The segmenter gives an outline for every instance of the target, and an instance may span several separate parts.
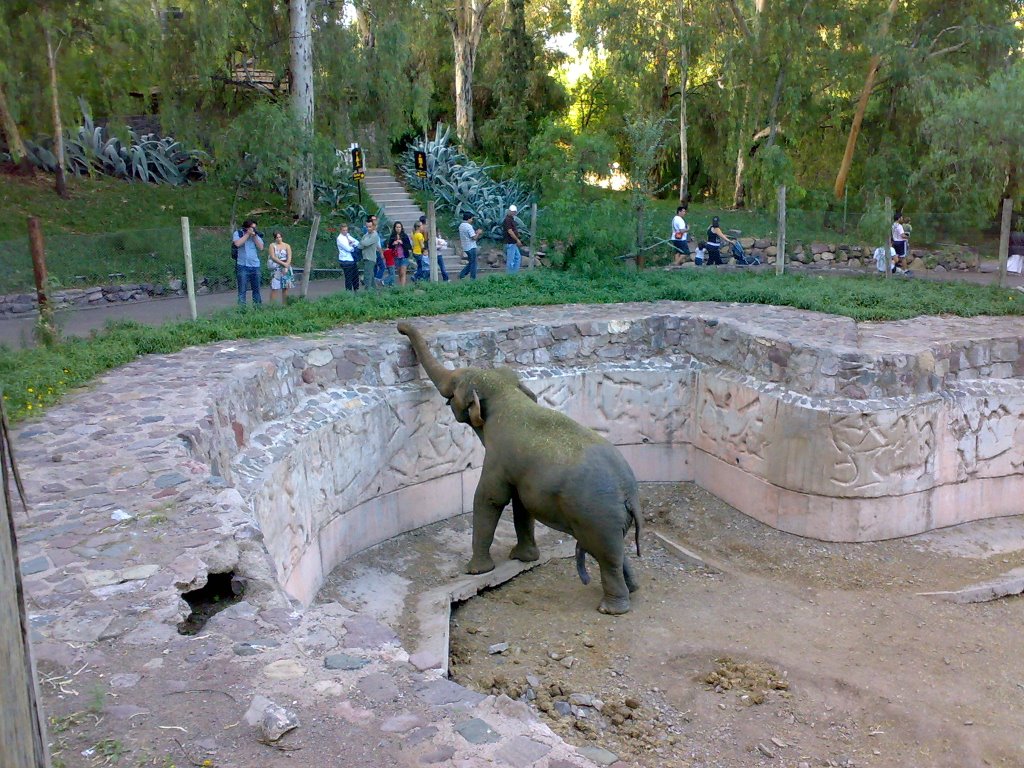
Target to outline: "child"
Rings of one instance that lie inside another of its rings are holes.
[[[706,245],[706,241],[699,241],[696,252],[694,254],[694,261],[696,266],[703,266],[705,263],[707,258]]]
[[[396,254],[394,249],[386,247],[383,251],[385,270],[383,278],[383,286],[393,287],[396,283]]]

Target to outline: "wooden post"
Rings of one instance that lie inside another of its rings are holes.
[[[314,214],[310,234],[307,244],[301,288],[301,296],[305,299],[307,295],[310,276],[313,266],[313,257],[320,219],[320,215],[318,212]]]
[[[182,238],[186,277],[186,283],[190,314],[192,321],[197,319],[196,297],[192,255],[190,234],[189,217],[182,216],[181,221]]]
[[[40,709],[38,686],[29,638],[29,626],[19,565],[17,542],[9,493],[0,493],[0,601],[0,679],[0,757],[4,768],[49,768],[49,758],[44,727],[45,721]],[[0,438],[0,471],[3,475],[5,489],[9,487],[7,457],[10,452],[9,434],[0,397],[0,422],[4,426]]]
[[[43,238],[39,222],[36,217],[28,217],[28,223],[29,241],[35,282],[36,286],[39,315],[39,330],[42,343],[46,346],[51,346],[59,340],[54,318],[53,308],[48,298],[46,286],[48,280],[45,259],[45,251]]]
[[[885,238],[883,242],[884,250],[885,278],[890,278],[892,273],[891,239],[893,219],[892,206],[892,201],[890,197],[886,197],[884,203],[884,211],[887,227]]]
[[[532,203],[531,208],[530,241],[530,259],[529,266],[532,270],[536,265],[536,253],[535,240],[537,217],[537,203]]]
[[[427,223],[428,251],[430,264],[429,273],[429,282],[437,282],[439,278],[439,274],[438,253],[436,243],[436,209],[434,200],[429,200],[427,206]]]
[[[785,267],[786,239],[786,185],[780,185],[777,192],[778,218],[777,251],[775,270],[776,275],[783,275]]]
[[[1002,209],[1001,228],[999,246],[999,268],[998,283],[999,287],[1004,287],[1006,282],[1010,232],[1011,228],[1013,207],[1013,202],[1012,198],[1004,198],[1002,202]]]

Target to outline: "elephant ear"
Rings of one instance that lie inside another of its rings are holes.
[[[482,412],[482,408],[480,400],[475,388],[472,392],[472,403],[468,408],[470,422],[471,426],[478,429],[482,427],[484,423]]]
[[[520,381],[518,383],[518,388],[532,400],[536,403],[538,401],[538,397],[530,388]]]

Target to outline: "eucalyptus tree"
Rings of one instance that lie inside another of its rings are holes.
[[[314,117],[313,60],[312,25],[310,14],[309,0],[290,0],[289,7],[291,36],[290,51],[291,75],[290,92],[293,118],[302,131],[312,134]],[[312,160],[307,156],[301,164],[290,188],[292,209],[300,218],[308,220],[312,218],[314,210]]]

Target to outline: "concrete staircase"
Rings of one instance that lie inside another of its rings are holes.
[[[415,221],[425,214],[416,204],[403,185],[399,183],[389,169],[377,168],[367,168],[363,182],[367,192],[382,209],[385,216],[392,223],[398,221],[402,222],[405,230],[411,234]]]

